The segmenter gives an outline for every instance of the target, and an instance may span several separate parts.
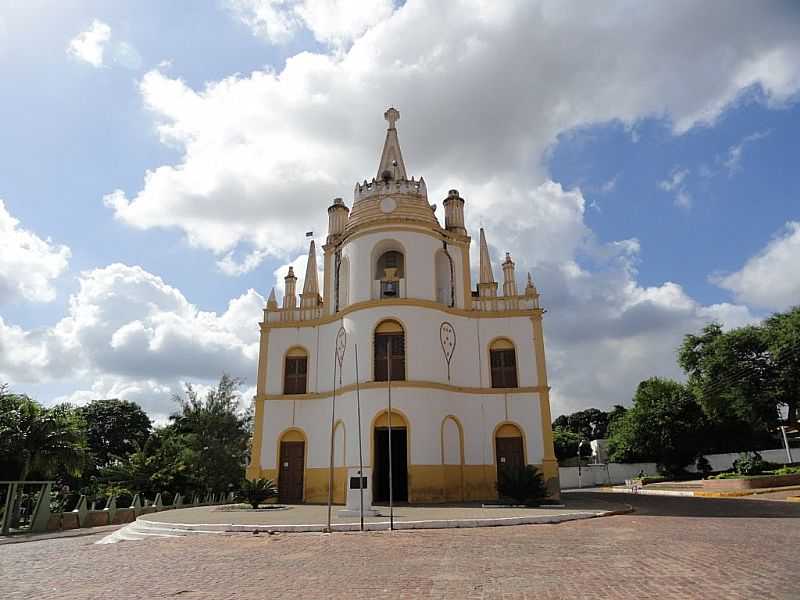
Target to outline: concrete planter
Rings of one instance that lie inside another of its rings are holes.
[[[726,491],[756,489],[800,485],[800,474],[793,474],[778,476],[774,475],[754,476],[756,477],[737,479],[709,479],[702,482],[704,491]]]

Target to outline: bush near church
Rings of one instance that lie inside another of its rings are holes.
[[[257,509],[259,504],[278,495],[278,490],[275,484],[272,480],[264,478],[250,480],[248,479],[243,480],[241,487],[237,496],[236,501],[249,503],[253,509]]]
[[[523,465],[515,467],[506,467],[501,470],[498,482],[498,490],[501,497],[511,498],[519,504],[531,505],[536,504],[547,496],[547,490],[541,473],[532,465]]]

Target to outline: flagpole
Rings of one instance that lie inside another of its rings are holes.
[[[358,365],[358,357],[357,344],[355,344],[355,377],[357,405],[357,423],[359,454],[359,479],[360,501],[360,530],[364,532],[364,506],[363,483],[364,478],[363,473],[363,460],[362,443],[361,420],[359,384]]]
[[[390,348],[392,337],[387,335],[386,355],[387,353],[387,380],[388,402],[388,410],[389,464],[389,498],[390,520],[390,530],[394,530],[393,515],[393,477],[392,454],[392,423],[391,386],[391,371]]]

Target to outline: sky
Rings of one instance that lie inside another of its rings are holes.
[[[47,404],[117,397],[137,401],[157,420],[175,410],[172,395],[188,382],[207,387],[224,372],[244,378],[244,396],[253,395],[260,313],[271,288],[282,294],[282,275],[291,263],[303,277],[308,230],[323,241],[331,199],[340,195],[351,205],[354,182],[374,176],[384,135],[384,109],[395,105],[402,115],[397,125],[409,176],[425,176],[432,204],[456,187],[466,200],[466,220],[472,237],[483,224],[496,266],[508,250],[522,273],[531,272],[542,295],[553,414],[629,403],[638,382],[653,375],[681,378],[675,358],[682,337],[715,320],[727,328],[749,324],[800,303],[800,151],[800,5],[794,2],[618,2],[377,0],[206,0],[193,3],[0,0],[0,381]]]

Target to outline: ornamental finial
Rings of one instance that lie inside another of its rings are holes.
[[[399,120],[400,116],[400,112],[393,107],[390,107],[384,114],[385,120],[389,122],[389,129],[395,129],[395,123]]]

